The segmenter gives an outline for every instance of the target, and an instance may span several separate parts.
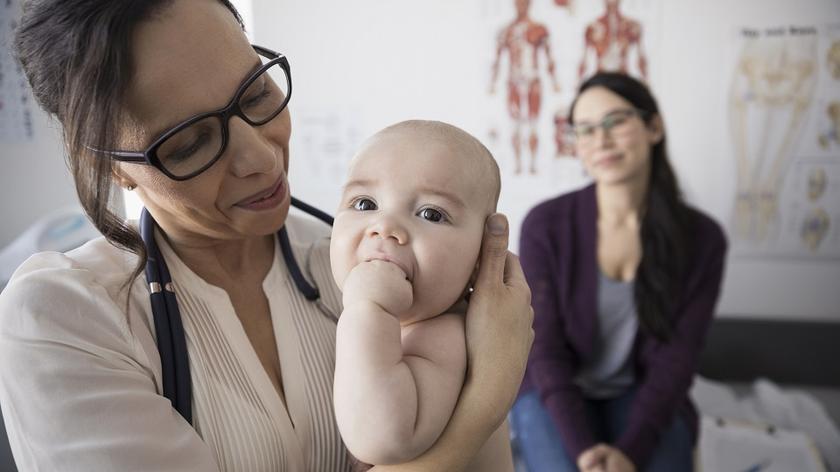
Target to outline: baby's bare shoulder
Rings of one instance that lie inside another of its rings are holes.
[[[415,323],[403,329],[402,338],[403,351],[405,355],[416,355],[427,358],[451,361],[453,357],[466,359],[466,347],[464,325],[464,315],[459,313],[445,313],[432,318]]]

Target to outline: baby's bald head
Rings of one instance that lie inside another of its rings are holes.
[[[404,272],[412,287],[413,299],[411,307],[400,315],[401,322],[416,322],[446,312],[463,297],[476,269],[488,215],[495,213],[500,189],[499,170],[491,154],[479,141],[459,128],[441,122],[412,120],[389,126],[367,140],[352,161],[336,214],[331,241],[331,261],[335,280],[341,287],[351,270],[363,262],[386,256]]]
[[[361,148],[354,161],[365,154],[366,149],[379,143],[384,139],[407,137],[414,138],[444,146],[449,149],[453,166],[459,165],[466,166],[466,175],[470,177],[476,189],[480,191],[486,199],[488,214],[495,213],[500,193],[501,183],[499,167],[490,151],[474,136],[455,126],[440,121],[422,120],[407,120],[386,127],[369,138]]]

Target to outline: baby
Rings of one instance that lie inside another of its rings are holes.
[[[467,361],[463,315],[466,310],[466,298],[474,280],[486,217],[495,212],[500,190],[499,168],[489,151],[474,137],[455,126],[433,121],[407,121],[390,126],[370,137],[353,159],[334,224],[330,246],[333,277],[342,290],[344,309],[337,326],[334,402],[338,427],[349,451],[361,461],[376,465],[399,463],[415,458],[432,446],[443,431],[455,407],[465,376]]]

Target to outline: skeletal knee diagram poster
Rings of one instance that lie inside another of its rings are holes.
[[[728,118],[736,183],[729,226],[735,256],[823,258],[840,258],[840,120],[840,25],[804,24],[800,25],[783,24],[770,27],[743,26],[738,33],[737,47],[741,50],[732,68]]]

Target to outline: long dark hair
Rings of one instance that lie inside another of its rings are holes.
[[[36,100],[42,108],[61,123],[69,167],[73,177],[78,197],[88,217],[111,244],[136,254],[140,258],[126,286],[139,275],[146,262],[146,250],[139,233],[123,221],[114,211],[112,194],[115,189],[111,160],[93,153],[89,149],[116,149],[125,112],[124,97],[133,75],[132,35],[137,26],[171,4],[173,0],[30,0],[25,3],[22,17],[14,39],[14,52],[26,75]],[[219,0],[234,16],[242,27],[241,18],[229,0]]]
[[[644,330],[661,341],[668,341],[672,332],[673,314],[681,294],[684,269],[688,255],[688,245],[693,219],[692,210],[685,204],[676,178],[667,155],[664,131],[662,139],[651,148],[649,181],[641,230],[642,257],[636,273],[634,288],[634,298],[640,324]],[[637,109],[641,111],[646,125],[651,126],[655,118],[661,116],[656,101],[647,87],[636,79],[621,73],[600,72],[587,80],[580,86],[577,97],[591,87],[604,87],[628,101]],[[573,121],[574,102],[568,120]]]

